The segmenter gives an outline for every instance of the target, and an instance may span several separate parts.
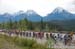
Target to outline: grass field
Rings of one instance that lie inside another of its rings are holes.
[[[15,37],[11,37],[4,35],[0,35],[0,49],[47,49],[45,45],[38,44],[37,42],[32,39],[31,41],[31,39],[27,39]]]

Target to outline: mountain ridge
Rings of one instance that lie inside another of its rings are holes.
[[[54,9],[53,12],[49,13],[47,16],[43,17],[38,14],[33,10],[27,10],[26,12],[22,11],[17,12],[17,13],[12,15],[8,13],[5,13],[1,15],[0,13],[0,22],[6,21],[10,19],[18,21],[22,19],[26,18],[30,21],[37,22],[37,21],[41,21],[41,19],[42,17],[44,21],[59,20],[66,20],[75,19],[75,14],[73,14],[64,9],[60,7],[58,7]]]

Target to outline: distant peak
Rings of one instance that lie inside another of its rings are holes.
[[[36,12],[32,10],[27,10],[26,14],[29,15],[36,14]]]
[[[20,14],[24,13],[25,12],[21,10],[17,13]]]
[[[61,10],[59,9],[63,10],[63,8],[61,7],[57,7],[56,9]]]
[[[5,13],[2,15],[11,15],[9,13]]]
[[[14,13],[14,15],[19,15],[25,13],[25,12],[21,10],[19,11]]]
[[[64,9],[60,7],[58,7],[53,11],[56,12],[60,13],[64,11]]]

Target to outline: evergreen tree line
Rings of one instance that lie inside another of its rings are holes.
[[[22,19],[18,21],[14,21],[10,19],[8,20],[10,21],[0,23],[0,29],[7,29],[8,30],[15,29],[23,31],[29,30],[38,31],[51,31],[62,30],[60,29],[61,27],[60,26],[51,22],[44,22],[42,18],[41,17],[41,21],[37,22],[33,22],[29,21],[25,18],[23,19]]]

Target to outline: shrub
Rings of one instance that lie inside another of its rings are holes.
[[[21,46],[33,47],[31,46],[36,43],[32,38],[32,40],[30,39],[26,39],[20,38],[16,38],[14,42],[18,45]]]

